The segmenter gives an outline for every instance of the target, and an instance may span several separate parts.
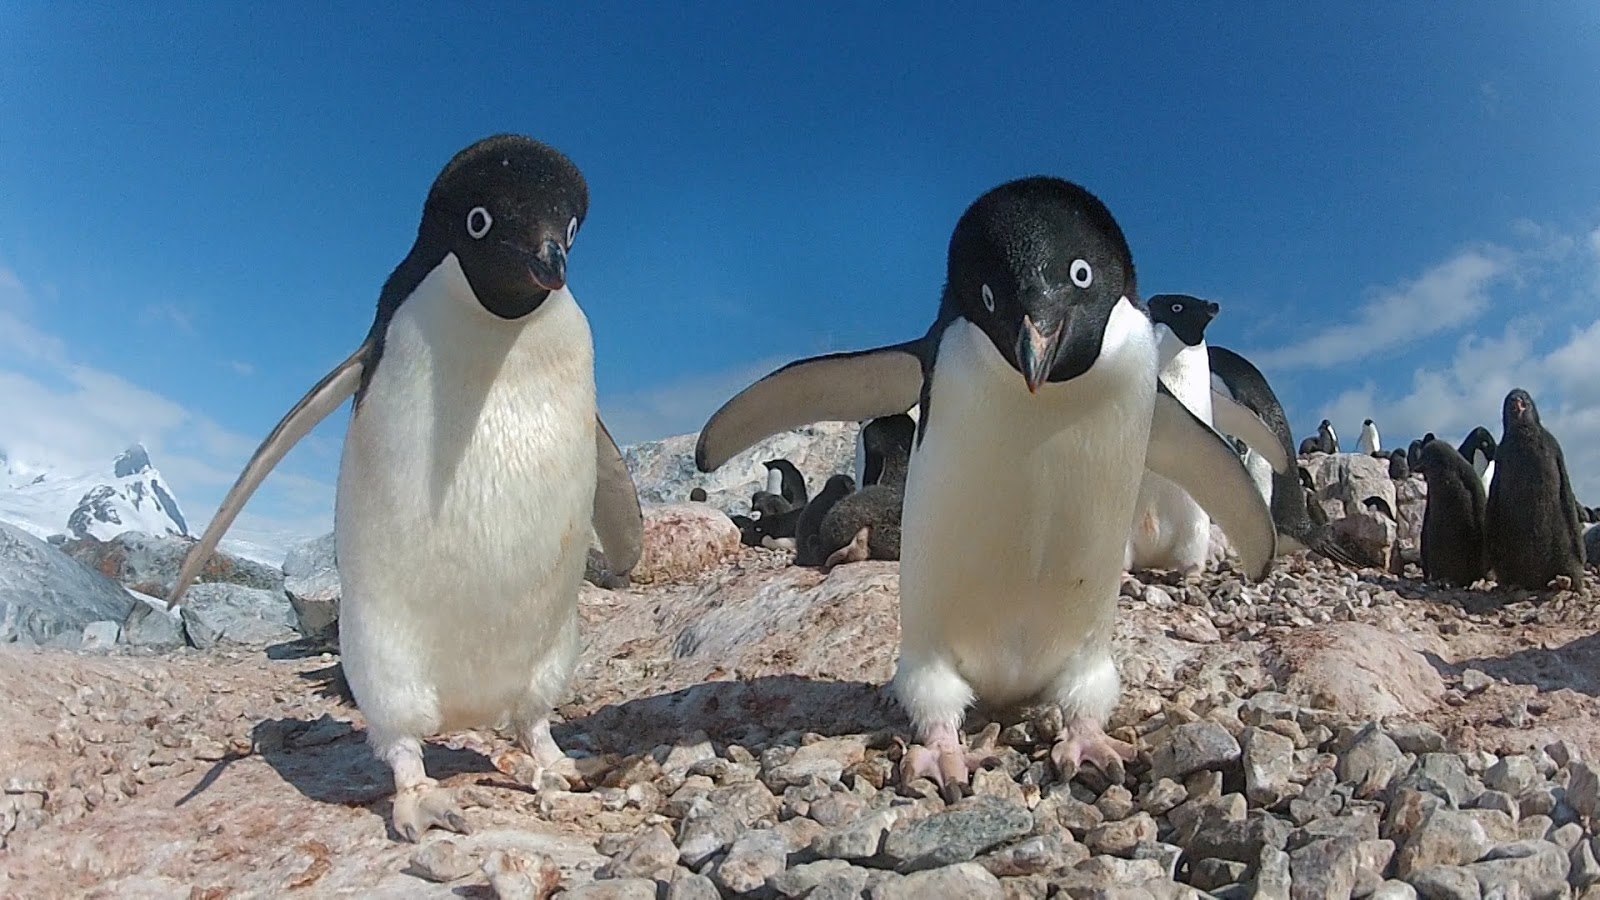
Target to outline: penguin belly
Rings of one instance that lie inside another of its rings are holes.
[[[1145,471],[1135,508],[1125,561],[1125,569],[1157,568],[1175,570],[1204,568],[1209,547],[1211,521],[1203,508],[1175,483],[1157,474]],[[1171,392],[1201,420],[1210,425],[1213,418],[1208,353],[1205,342],[1185,347],[1169,329],[1163,328],[1158,352],[1166,362],[1161,378]]]
[[[965,689],[992,705],[1025,702],[1048,692],[1072,713],[1108,714],[1121,690],[1110,657],[1121,565],[1147,447],[1154,399],[1155,344],[1148,320],[1124,302],[1113,310],[1096,364],[1072,382],[1046,384],[1033,396],[980,330],[962,321],[949,326],[942,337],[930,387],[929,423],[910,465],[902,523],[901,601],[902,645],[896,688],[915,722],[935,720],[960,706]]]
[[[397,312],[387,331],[385,350],[348,430],[337,491],[336,537],[343,589],[340,632],[344,671],[376,739],[388,734],[422,735],[544,716],[563,692],[579,652],[576,600],[588,546],[596,480],[592,341],[586,319],[566,289],[553,292],[541,307],[519,323],[497,320],[480,307],[450,259]]]

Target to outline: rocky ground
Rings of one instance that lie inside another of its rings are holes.
[[[427,748],[430,773],[463,791],[471,835],[431,832],[419,846],[402,842],[387,828],[389,773],[366,752],[359,713],[338,699],[337,655],[305,639],[253,647],[223,640],[206,649],[0,647],[0,893],[9,896],[390,896],[635,898],[848,897],[1600,897],[1600,848],[1592,822],[1600,797],[1600,619],[1591,602],[1600,582],[1549,595],[1437,591],[1406,575],[1286,558],[1263,584],[1222,572],[1191,581],[1157,575],[1124,581],[1117,651],[1125,688],[1112,733],[1140,745],[1139,759],[1111,777],[1090,768],[1066,782],[1048,764],[1047,711],[992,711],[969,719],[970,740],[994,751],[969,795],[948,803],[928,782],[895,783],[905,719],[885,693],[897,639],[897,564],[871,562],[822,573],[791,567],[781,552],[718,548],[695,577],[612,591],[585,585],[582,604],[588,647],[555,737],[584,763],[581,784],[549,779],[534,791],[499,769],[515,764],[506,738],[483,732],[442,737]]]

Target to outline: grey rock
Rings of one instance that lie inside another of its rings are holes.
[[[898,818],[898,814],[890,810],[884,810],[868,815],[850,824],[833,829],[820,836],[813,842],[812,849],[817,855],[825,858],[844,860],[868,859],[877,855],[880,851],[885,835]]]
[[[1494,684],[1494,679],[1480,670],[1473,668],[1468,668],[1461,673],[1461,687],[1463,692],[1469,696],[1485,691]]]
[[[788,844],[781,834],[771,829],[749,830],[733,841],[726,855],[709,875],[720,888],[737,894],[753,891],[765,885],[769,879],[785,869],[789,852]]]
[[[1575,888],[1584,889],[1600,881],[1600,862],[1594,852],[1592,841],[1586,839],[1578,842],[1569,852],[1569,871],[1568,880]]]
[[[1420,757],[1410,773],[1400,780],[1400,785],[1431,793],[1444,799],[1452,808],[1461,809],[1471,805],[1484,791],[1483,784],[1468,774],[1461,756],[1449,753],[1426,753]]]
[[[914,822],[896,824],[885,837],[882,851],[885,858],[896,871],[907,873],[965,862],[994,847],[1028,833],[1033,826],[1033,817],[1026,808],[990,797],[974,796],[955,805],[944,811]]]
[[[120,623],[127,618],[136,601],[126,590],[100,573],[14,526],[0,521],[0,643],[16,642],[44,644],[65,633],[75,642],[91,622],[106,620]]]
[[[865,752],[864,741],[859,738],[828,738],[800,747],[787,761],[762,771],[762,781],[773,791],[782,791],[786,786],[805,784],[815,777],[831,783],[839,780],[844,769],[862,760]]]
[[[1418,755],[1442,751],[1446,747],[1443,735],[1430,726],[1423,723],[1394,723],[1386,726],[1386,732],[1402,752]]]
[[[1567,803],[1581,816],[1592,820],[1600,810],[1600,777],[1588,762],[1572,762],[1569,767],[1569,780],[1567,786]]]
[[[286,554],[281,567],[283,575],[287,578],[297,578],[309,576],[321,571],[337,568],[336,539],[334,531],[318,537],[302,542],[290,548]]]
[[[910,874],[899,884],[897,896],[908,898],[926,898],[945,897],[978,900],[1003,900],[1005,895],[1000,880],[976,863],[968,862]]]
[[[108,650],[114,647],[120,634],[120,627],[116,621],[102,620],[90,623],[83,628],[80,640],[80,648],[87,651],[95,651]]]
[[[674,878],[668,883],[664,900],[721,900],[721,893],[713,881],[707,876],[680,869],[674,874]]]
[[[130,646],[157,649],[170,649],[185,646],[186,642],[183,631],[181,612],[175,615],[158,611],[145,602],[136,602],[121,625],[121,641]]]
[[[328,568],[307,575],[285,577],[283,588],[288,597],[295,616],[297,630],[306,637],[329,640],[337,638],[337,626],[342,588],[339,574],[336,569]]]
[[[867,811],[867,801],[857,794],[838,791],[833,791],[826,796],[809,804],[808,816],[824,827],[833,828],[848,824],[860,818]]]
[[[1481,890],[1476,877],[1471,871],[1459,866],[1435,866],[1412,874],[1407,880],[1421,900],[1481,900]]]
[[[1131,817],[1106,823],[1089,832],[1082,843],[1094,854],[1106,853],[1119,856],[1130,857],[1136,847],[1143,843],[1154,841],[1158,830],[1155,820],[1147,813],[1141,812]]]
[[[1267,846],[1262,849],[1257,867],[1254,897],[1258,900],[1290,900],[1292,891],[1291,874],[1291,856],[1280,849]]]
[[[1513,821],[1513,825],[1520,814],[1520,807],[1516,799],[1511,795],[1498,790],[1487,790],[1473,804],[1473,809],[1488,811],[1497,811],[1504,814]]]
[[[1210,890],[1241,881],[1249,867],[1242,862],[1212,858],[1202,858],[1195,861],[1192,870],[1190,882],[1193,886],[1202,890]]]
[[[1242,821],[1228,821],[1205,825],[1186,846],[1190,854],[1198,858],[1210,857],[1245,862],[1257,861],[1266,847],[1281,850],[1286,846],[1292,828],[1288,823],[1263,810],[1251,810]]]
[[[1221,770],[1240,760],[1241,749],[1238,741],[1222,725],[1209,721],[1198,721],[1176,727],[1167,742],[1157,747],[1152,756],[1150,777],[1157,780],[1164,778],[1179,778],[1201,770]]]
[[[127,531],[103,541],[90,536],[70,541],[62,546],[62,551],[127,588],[164,599],[170,592],[194,541],[169,535],[153,535],[135,531]],[[277,568],[217,550],[205,563],[196,579],[201,583],[222,582],[271,591],[282,589],[283,577]]]
[[[583,884],[555,895],[560,900],[657,900],[657,883],[652,880],[635,878],[598,881]],[[535,900],[538,895],[533,893],[527,893],[528,900]],[[505,898],[505,894],[497,892],[500,897]]]
[[[1072,797],[1066,790],[1058,788],[1042,799],[1033,811],[1037,827],[1042,830],[1052,827],[1067,829],[1080,839],[1104,821],[1104,814],[1095,806]]]
[[[1025,876],[1003,877],[1001,883],[1006,900],[1047,900],[1050,892],[1050,883],[1045,877],[1038,875]]]
[[[1545,815],[1526,815],[1518,824],[1517,829],[1519,840],[1545,840],[1553,829],[1553,823],[1550,817]]]
[[[479,872],[479,862],[469,853],[464,851],[458,843],[449,839],[442,839],[425,845],[414,853],[410,860],[411,870],[420,877],[435,883],[447,883]]]
[[[1370,896],[1369,900],[1417,900],[1418,896],[1416,889],[1406,882],[1394,880],[1388,880],[1381,883]]]
[[[817,490],[832,473],[852,471],[858,427],[856,423],[821,422],[768,437],[739,454],[712,473],[700,473],[694,465],[696,434],[687,434],[633,444],[623,449],[623,456],[634,479],[641,502],[651,504],[682,502],[694,486],[707,490],[707,503],[727,513],[748,513],[751,494],[765,487],[767,473],[761,461],[777,458],[788,458],[804,475],[808,484]]]
[[[1496,890],[1509,891],[1519,887],[1530,900],[1553,900],[1568,893],[1567,877],[1570,867],[1568,856],[1558,845],[1545,841],[1521,841],[1494,848],[1483,860],[1464,867],[1476,877],[1485,896]]]
[[[540,900],[548,895],[552,887],[560,883],[562,873],[554,860],[542,854],[530,854],[515,848],[492,849],[480,868],[489,881],[489,888],[499,900]],[[633,900],[640,897],[637,882],[631,891],[627,882],[606,882],[597,889],[587,886],[566,894],[590,900]],[[643,882],[654,890],[654,882]]]
[[[672,873],[679,861],[680,853],[667,831],[660,827],[651,827],[630,838],[615,856],[601,871],[607,878],[665,878]]]
[[[1184,855],[1184,849],[1176,845],[1152,841],[1147,841],[1135,847],[1130,856],[1134,859],[1153,860],[1161,864],[1167,879],[1176,879],[1179,866]]]
[[[1570,822],[1555,828],[1546,839],[1569,852],[1575,848],[1585,837],[1584,830],[1582,826],[1575,822]]]
[[[680,826],[677,842],[681,861],[691,868],[697,869],[707,860],[731,844],[747,827],[731,811],[716,806],[706,797],[697,801]]]
[[[1264,806],[1274,805],[1284,797],[1294,768],[1294,742],[1288,737],[1256,727],[1246,727],[1241,736],[1241,743],[1246,795],[1251,803]]]
[[[1123,819],[1131,815],[1135,809],[1131,792],[1124,786],[1120,784],[1113,784],[1106,788],[1094,805],[1101,811],[1107,821],[1113,821]]]
[[[1488,789],[1505,793],[1513,798],[1519,799],[1528,794],[1535,788],[1541,786],[1544,780],[1540,775],[1533,761],[1524,755],[1513,755],[1501,759],[1488,769],[1484,776],[1484,783]]]
[[[286,596],[281,593],[222,583],[206,583],[190,588],[181,607],[186,632],[196,648],[206,649],[225,643],[257,646],[296,639],[300,636],[293,626],[293,613]]]
[[[1404,772],[1408,761],[1394,740],[1374,723],[1369,723],[1356,734],[1348,747],[1340,755],[1336,770],[1339,780],[1355,785],[1355,796],[1363,798],[1375,797],[1387,791],[1391,783]]]
[[[1379,825],[1377,815],[1364,809],[1350,811],[1341,816],[1318,819],[1296,829],[1290,834],[1287,846],[1291,851],[1317,841],[1338,837],[1349,837],[1359,841],[1376,840],[1379,834]]]
[[[795,866],[770,878],[767,886],[786,898],[797,898],[807,896],[823,881],[844,873],[859,873],[860,883],[855,887],[858,891],[864,886],[867,874],[866,870],[858,868],[843,860],[833,859],[824,859]]]
[[[1077,865],[1089,857],[1090,851],[1084,845],[1067,841],[1059,831],[1026,839],[983,856],[977,861],[993,874],[1002,878],[1046,873],[1056,869]]]
[[[1355,886],[1359,865],[1359,841],[1349,837],[1335,837],[1314,842],[1290,853],[1291,877],[1292,881],[1291,896],[1295,900],[1348,900]]]
[[[1401,847],[1395,860],[1398,877],[1405,878],[1420,870],[1438,866],[1460,866],[1475,861],[1490,849],[1491,843],[1482,825],[1467,813],[1442,808],[1428,816]]]
[[[1164,815],[1188,799],[1187,790],[1183,785],[1171,779],[1161,779],[1148,787],[1140,800],[1140,808],[1146,812],[1158,816]]]

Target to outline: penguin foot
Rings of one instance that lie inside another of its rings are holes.
[[[437,783],[430,779],[397,791],[393,803],[393,825],[397,833],[408,842],[417,843],[430,828],[437,827],[460,834],[470,834],[470,828],[460,809],[453,790],[438,787]]]
[[[1000,730],[998,723],[991,723],[976,739],[971,749],[963,748],[955,726],[935,726],[925,734],[923,742],[906,748],[900,764],[901,785],[905,785],[920,777],[925,777],[937,784],[946,802],[956,802],[970,783],[972,771],[997,761],[995,742]]]
[[[870,552],[868,546],[870,538],[871,526],[863,526],[856,534],[850,543],[832,553],[822,566],[822,571],[826,573],[836,566],[848,563],[864,561],[870,558]]]
[[[1089,718],[1076,718],[1067,723],[1060,732],[1051,752],[1051,759],[1063,780],[1070,780],[1085,761],[1092,763],[1114,782],[1121,782],[1126,778],[1125,763],[1135,758],[1136,750],[1131,744],[1107,736],[1099,723]]]

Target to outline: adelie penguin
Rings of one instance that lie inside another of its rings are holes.
[[[1422,447],[1418,468],[1427,483],[1426,504],[1420,542],[1421,567],[1425,578],[1465,587],[1484,577],[1486,572],[1484,537],[1486,500],[1483,486],[1472,466],[1456,449],[1435,439]]]
[[[467,829],[453,795],[425,773],[421,739],[436,733],[509,723],[518,745],[544,768],[570,764],[551,736],[548,716],[565,691],[580,651],[577,599],[592,521],[613,572],[626,573],[638,561],[642,538],[640,508],[627,468],[596,412],[592,340],[587,320],[567,287],[568,256],[587,214],[587,186],[578,169],[562,153],[529,138],[501,135],[475,143],[448,161],[427,195],[414,245],[383,286],[367,339],[294,406],[258,449],[185,563],[170,600],[177,603],[255,488],[293,445],[350,396],[356,397],[339,469],[334,523],[342,593],[339,633],[343,671],[366,724],[369,747],[392,769],[396,791],[391,819],[398,834],[415,842],[431,827]]]
[[[1330,420],[1325,419],[1320,422],[1318,429],[1318,445],[1321,452],[1332,454],[1338,453],[1340,449],[1338,438]]]
[[[905,490],[901,551],[901,645],[893,689],[908,712],[918,741],[903,757],[901,777],[929,776],[947,787],[968,779],[969,761],[960,741],[960,726],[974,701],[1000,708],[1035,701],[1059,704],[1065,717],[1051,757],[1067,773],[1085,760],[1117,769],[1133,750],[1101,731],[1121,688],[1111,653],[1122,564],[1135,500],[1145,467],[1183,486],[1222,526],[1251,576],[1263,576],[1275,549],[1271,517],[1229,442],[1190,412],[1158,382],[1157,340],[1147,310],[1137,295],[1130,249],[1109,210],[1082,187],[1055,178],[1035,177],[1004,184],[976,200],[959,219],[948,246],[946,280],[936,318],[924,337],[898,345],[802,360],[776,371],[731,399],[701,430],[696,464],[708,472],[767,434],[819,420],[858,421],[921,406]]]
[[[1363,454],[1372,455],[1378,454],[1381,449],[1381,441],[1379,433],[1373,420],[1369,418],[1364,420],[1363,425],[1358,441],[1358,448]]]
[[[1408,450],[1394,449],[1389,455],[1389,475],[1392,480],[1403,480],[1411,476],[1412,468],[1408,461]]]
[[[822,489],[811,499],[797,521],[795,535],[796,551],[795,564],[805,566],[819,566],[825,563],[833,550],[823,551],[818,543],[818,539],[823,519],[835,505],[855,490],[855,481],[850,475],[835,474],[826,481]]]
[[[1492,485],[1495,469],[1496,443],[1491,432],[1483,426],[1476,426],[1465,438],[1459,449],[1459,454],[1470,462],[1481,481],[1486,492]]]
[[[1136,504],[1125,564],[1127,570],[1164,569],[1193,574],[1204,567],[1210,543],[1210,519],[1187,493],[1162,476],[1145,472]],[[1148,299],[1149,314],[1157,336],[1161,382],[1197,417],[1208,424],[1212,422],[1212,387],[1204,331],[1220,310],[1216,303],[1181,294],[1157,294]]]
[[[1535,590],[1545,589],[1554,579],[1564,576],[1580,584],[1586,557],[1579,508],[1573,493],[1559,442],[1542,426],[1534,401],[1526,391],[1517,388],[1508,394],[1503,405],[1503,433],[1494,453],[1497,472],[1488,490],[1485,543],[1487,562],[1499,584]]]
[[[1308,489],[1314,494],[1315,484],[1303,485],[1299,478],[1311,479],[1305,468],[1297,466],[1295,471],[1273,472],[1270,502],[1273,520],[1278,534],[1277,551],[1282,554],[1308,550],[1347,566],[1359,567],[1360,563],[1339,545],[1314,499],[1308,504]],[[1208,351],[1213,383],[1239,404],[1255,413],[1271,430],[1283,455],[1287,455],[1292,444],[1292,435],[1284,410],[1264,375],[1243,356],[1225,347],[1211,346]]]
[[[790,460],[780,458],[763,462],[769,473],[768,491],[780,494],[791,507],[800,507],[805,505],[808,500],[808,491],[804,476]],[[777,484],[776,491],[772,485],[775,472]]]

